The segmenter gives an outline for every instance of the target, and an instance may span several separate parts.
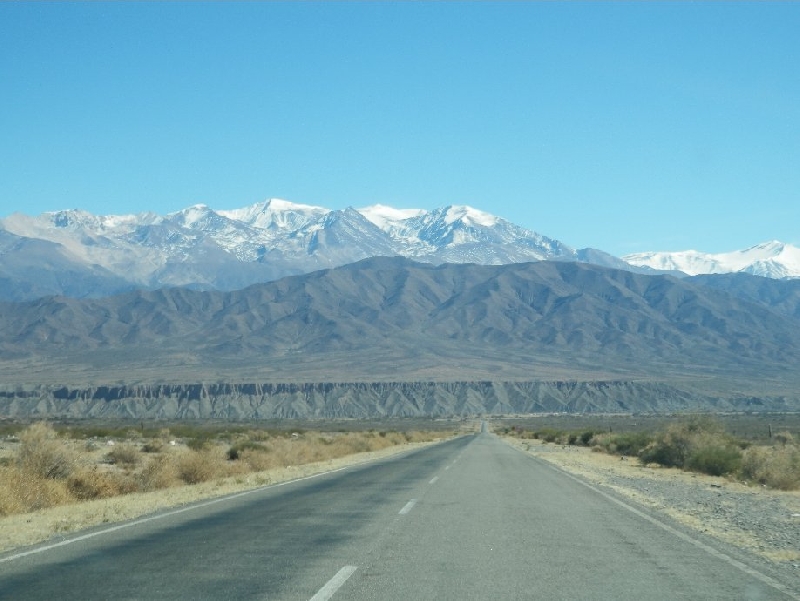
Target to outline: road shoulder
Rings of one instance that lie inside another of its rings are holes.
[[[800,576],[800,493],[770,490],[721,478],[686,472],[676,469],[641,465],[634,459],[622,459],[584,447],[544,444],[537,440],[521,440],[503,437],[507,444],[547,462],[592,484],[604,487],[653,511],[666,515],[685,526],[767,560],[782,571]]]

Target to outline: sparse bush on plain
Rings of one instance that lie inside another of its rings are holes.
[[[77,470],[67,478],[67,486],[74,499],[85,500],[101,498],[107,498],[130,492],[136,488],[133,482],[124,483],[122,474],[113,473],[103,470],[99,470],[97,466]]]
[[[691,471],[704,473],[715,476],[721,476],[737,472],[740,469],[742,461],[742,453],[736,446],[729,444],[707,444],[692,451],[686,461],[685,468]]]
[[[247,439],[239,441],[230,447],[227,453],[227,458],[230,460],[238,460],[242,455],[244,451],[252,451],[264,453],[270,452],[271,448],[263,443]]]
[[[141,451],[145,453],[158,453],[162,452],[164,448],[164,444],[162,440],[154,439],[143,444]]]
[[[63,479],[68,477],[74,468],[75,462],[75,455],[64,442],[58,438],[57,434],[51,426],[43,422],[39,422],[31,425],[19,434],[20,445],[17,455],[17,464],[23,472],[43,478],[50,479]]]
[[[170,487],[179,481],[175,462],[171,457],[164,455],[157,455],[145,464],[141,471],[137,473],[135,477],[137,481],[139,491],[146,492]]]
[[[669,426],[665,431],[657,434],[654,440],[639,453],[640,461],[645,464],[654,463],[667,467],[677,467],[718,476],[737,472],[741,466],[742,454],[737,442],[724,432],[720,424],[708,418],[699,418]]]
[[[800,488],[800,447],[793,445],[780,445],[782,446],[767,447],[753,446],[745,450],[743,454],[741,469],[742,477],[776,489],[785,490],[795,490]]]
[[[132,468],[140,463],[141,457],[139,450],[133,444],[121,444],[115,446],[112,450],[107,453],[106,457],[109,462],[113,464],[120,465],[127,468]]]
[[[113,430],[106,428],[71,427],[66,430],[74,439],[61,438],[47,423],[38,423],[19,431],[19,446],[15,454],[0,465],[0,515],[32,511],[71,502],[112,497],[133,492],[146,492],[184,484],[196,484],[218,478],[337,458],[353,453],[379,449],[407,442],[425,441],[440,437],[441,433],[415,432],[349,432],[306,435],[299,430],[285,432],[236,428],[219,433],[191,425],[173,427],[176,432],[152,429],[152,438],[144,439],[142,446],[133,442],[119,443],[105,452],[105,447],[86,437],[86,431],[107,435]],[[164,447],[165,441],[183,433],[189,449]],[[117,428],[115,438],[124,439],[125,435],[144,432]]]
[[[177,456],[176,466],[178,478],[187,484],[195,484],[207,481],[212,479],[224,472],[219,459],[210,450],[204,451],[193,451],[182,453]]]
[[[73,499],[64,481],[45,477],[23,470],[16,466],[0,467],[0,516],[28,512],[71,502]]]
[[[618,433],[620,434],[609,433],[593,434],[588,443],[595,449],[603,451],[612,454],[617,454],[625,456],[635,456],[652,441],[651,435],[647,433],[638,432]]]

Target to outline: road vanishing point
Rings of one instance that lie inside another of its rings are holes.
[[[232,600],[490,600],[494,599],[591,600],[800,600],[798,588],[771,575],[768,569],[627,500],[623,500],[504,443],[483,426],[482,431],[380,461],[171,510],[126,523],[99,528],[0,556],[0,600],[164,600],[187,599]]]

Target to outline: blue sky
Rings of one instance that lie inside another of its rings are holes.
[[[619,255],[635,251],[695,249],[718,253],[773,239],[800,244],[800,3],[418,3],[4,3],[0,3],[0,216],[74,208],[105,214],[152,211],[164,214],[201,202],[219,209],[242,207],[270,197],[335,208],[383,203],[399,207],[475,206],[577,247],[595,247]]]

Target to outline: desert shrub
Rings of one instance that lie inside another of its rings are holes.
[[[73,498],[63,480],[56,480],[28,472],[15,466],[0,467],[0,511],[0,516],[27,512],[72,502]]]
[[[155,439],[147,442],[142,446],[142,452],[147,453],[158,453],[163,451],[164,445],[162,440]]]
[[[613,435],[611,439],[617,453],[622,455],[631,456],[635,456],[651,442],[652,438],[650,434],[642,432],[631,432]]]
[[[284,464],[275,454],[252,450],[253,449],[246,449],[241,452],[240,459],[248,466],[251,471],[264,471]]]
[[[227,458],[230,460],[237,460],[240,458],[244,451],[251,451],[265,453],[272,451],[270,447],[262,443],[250,440],[242,440],[231,446],[227,452]]]
[[[726,434],[720,424],[708,418],[696,418],[685,422],[669,425],[665,431],[657,434],[654,440],[639,453],[640,461],[645,464],[654,463],[667,467],[674,467],[716,475],[723,475],[737,471],[741,464],[742,453],[736,441]]]
[[[222,471],[219,460],[208,451],[188,451],[177,456],[176,465],[177,475],[179,479],[188,484],[195,484],[209,480],[219,475]]]
[[[212,443],[210,435],[204,432],[204,434],[189,438],[185,441],[188,448],[194,451],[202,451],[206,450],[210,447]]]
[[[133,487],[132,482],[126,486],[121,475],[98,470],[96,466],[90,469],[79,469],[69,476],[66,482],[70,492],[76,499],[83,500],[113,497],[130,491]]]
[[[580,441],[583,446],[589,446],[590,442],[594,436],[594,431],[585,431],[580,434]]]
[[[176,462],[169,455],[160,455],[154,457],[144,465],[141,471],[136,474],[136,478],[138,489],[144,492],[167,488],[174,485],[177,480]]]
[[[728,444],[706,444],[692,451],[687,459],[684,467],[689,470],[716,476],[720,476],[733,473],[739,470],[742,460],[742,454],[738,447]]]
[[[800,488],[800,448],[792,445],[777,447],[766,447],[752,446],[744,451],[741,468],[741,474],[744,478],[756,481],[764,485],[781,490],[795,490]]]
[[[563,432],[558,430],[550,429],[545,429],[537,432],[538,438],[542,440],[547,443],[555,443],[559,438],[563,436]]]
[[[141,461],[141,456],[138,450],[134,445],[128,444],[121,444],[114,447],[106,456],[108,462],[116,465],[120,465],[129,468],[135,467]]]
[[[601,450],[608,453],[629,456],[635,456],[652,441],[651,435],[647,433],[638,433],[630,432],[617,434],[609,433],[594,434],[589,440],[589,444],[594,448],[591,450]]]
[[[19,436],[20,444],[17,455],[17,465],[26,473],[48,479],[63,479],[69,476],[73,469],[75,464],[74,454],[64,441],[60,440],[52,427],[44,422],[40,422],[30,426],[21,432]]]

